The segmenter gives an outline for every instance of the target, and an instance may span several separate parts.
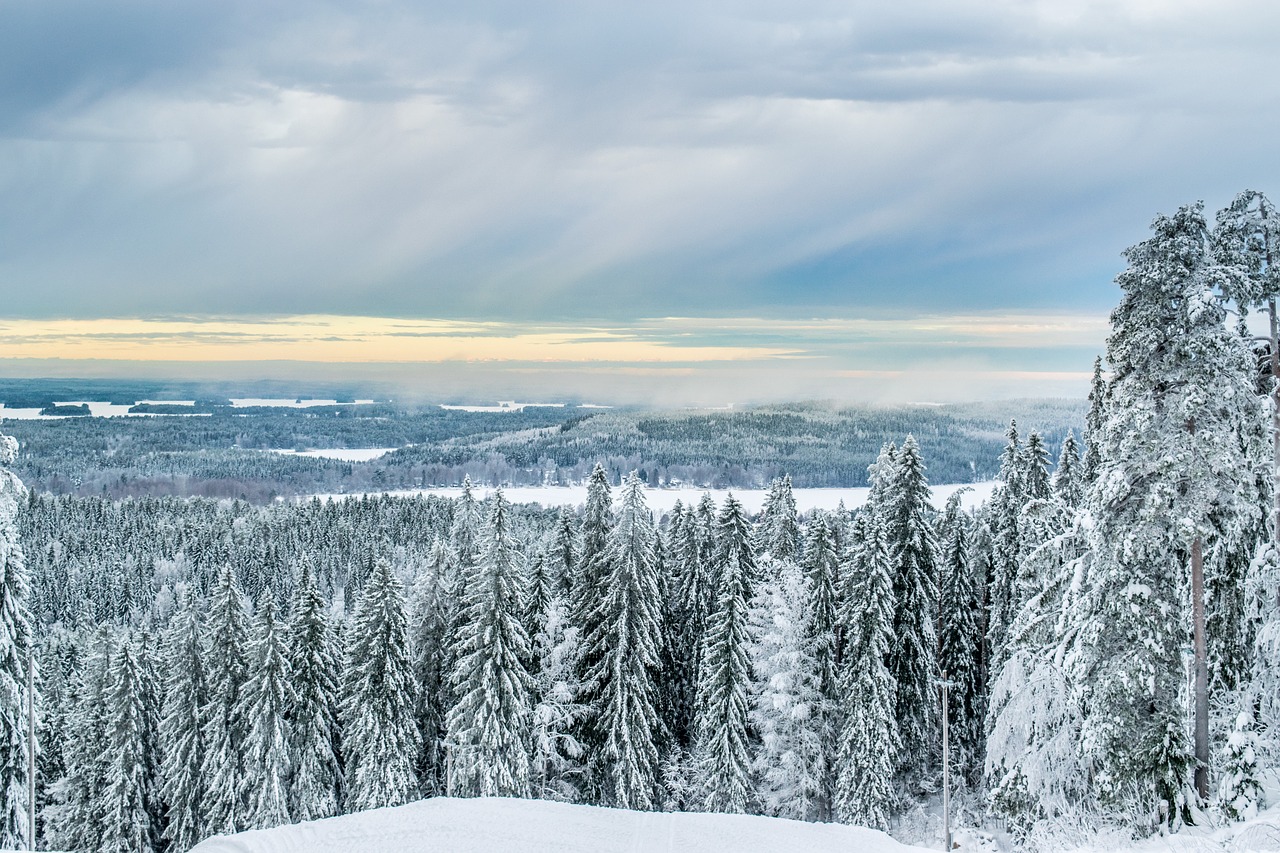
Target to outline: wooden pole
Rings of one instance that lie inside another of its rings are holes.
[[[27,685],[27,749],[28,779],[28,804],[27,851],[35,851],[36,793],[36,764],[34,702],[34,668],[31,647],[27,648]]]
[[[1194,745],[1196,762],[1194,781],[1197,795],[1202,802],[1207,802],[1209,794],[1209,749],[1207,661],[1205,622],[1203,544],[1202,540],[1198,535],[1192,543],[1191,559],[1193,610],[1194,676],[1195,704],[1195,741]]]
[[[942,691],[942,743],[943,784],[944,850],[948,853],[952,850],[952,840],[950,806],[950,776],[949,753],[949,689],[951,685],[947,678],[945,671],[942,675],[941,687]]]

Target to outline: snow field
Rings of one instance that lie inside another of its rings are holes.
[[[835,824],[819,824],[756,816],[689,813],[639,812],[537,800],[432,798],[393,808],[377,809],[323,820],[208,839],[195,847],[190,853],[504,853],[756,853],[908,853],[925,849],[906,846],[878,831]]]

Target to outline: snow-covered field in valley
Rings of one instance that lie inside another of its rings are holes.
[[[210,839],[196,846],[191,853],[499,853],[665,853],[679,851],[714,853],[907,853],[924,849],[906,846],[877,831],[834,824],[818,824],[744,815],[639,812],[534,800],[433,798],[394,808],[380,809],[319,821]]]

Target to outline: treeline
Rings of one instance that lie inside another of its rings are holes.
[[[270,409],[218,411],[207,417],[167,417],[5,422],[24,447],[15,469],[32,488],[55,493],[120,498],[160,496],[238,498],[261,503],[282,496],[379,491],[459,484],[464,478],[491,485],[577,484],[584,482],[596,463],[603,464],[615,485],[634,470],[651,486],[686,485],[759,489],[786,473],[800,486],[865,486],[866,470],[883,444],[912,430],[931,461],[936,482],[966,482],[991,479],[1009,406],[879,407],[844,408],[811,404],[712,412],[611,411],[592,415],[568,408],[531,408],[521,412],[491,413],[384,405],[291,410]],[[1082,404],[1072,401],[1019,401],[1015,404],[1038,424],[1051,452],[1083,415]],[[306,449],[378,447],[401,448],[375,461],[356,463],[264,453],[265,449]]]

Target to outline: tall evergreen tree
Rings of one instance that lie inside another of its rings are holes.
[[[583,769],[584,750],[575,734],[586,711],[579,700],[580,688],[575,674],[579,647],[577,628],[569,624],[566,607],[558,595],[548,603],[546,616],[539,620],[541,628],[532,640],[537,669],[533,679],[532,750],[532,774],[533,792],[537,797],[573,802],[579,800]]]
[[[698,704],[698,754],[705,809],[709,811],[741,813],[747,809],[750,791],[750,768],[748,738],[748,697],[752,676],[748,645],[749,603],[754,593],[756,567],[749,540],[750,531],[740,503],[730,493],[717,520],[716,565],[719,593],[704,636]]]
[[[151,822],[156,807],[153,783],[158,758],[150,748],[155,741],[148,727],[148,711],[144,704],[144,676],[137,652],[128,636],[122,636],[109,661],[106,722],[107,765],[102,801],[103,826],[100,845],[95,849],[110,853],[150,853],[156,849],[158,827]]]
[[[822,691],[817,638],[812,628],[814,594],[801,568],[790,561],[782,561],[778,578],[767,580],[752,606],[750,646],[756,677],[751,690],[750,721],[761,740],[752,762],[753,775],[765,814],[803,820],[821,819],[827,809],[826,772],[832,737],[823,729],[831,720]]]
[[[326,612],[326,605],[308,561],[303,561],[294,595],[286,639],[286,667],[292,678],[292,706],[286,709],[290,728],[291,766],[289,806],[295,821],[308,821],[337,815],[339,808],[339,795],[342,776],[336,752],[338,741],[338,655],[334,633]]]
[[[69,715],[69,735],[66,746],[66,775],[55,783],[53,793],[54,804],[49,808],[47,834],[50,842],[58,848],[70,850],[96,850],[101,847],[106,819],[103,794],[108,774],[107,701],[110,686],[109,675],[112,641],[109,629],[105,626],[85,635],[75,702]]]
[[[1069,507],[1078,508],[1082,505],[1084,488],[1082,464],[1078,444],[1073,431],[1069,430],[1062,444],[1058,460],[1051,482],[1053,495]]]
[[[243,775],[241,780],[245,827],[251,829],[268,828],[290,823],[292,819],[289,784],[291,773],[291,734],[286,715],[296,702],[292,672],[289,667],[284,639],[277,616],[274,599],[269,593],[263,596],[254,618],[252,636],[247,651],[249,676],[241,695],[241,716],[247,727]]]
[[[1021,477],[1023,500],[1047,500],[1051,493],[1048,469],[1049,461],[1048,452],[1039,433],[1034,431],[1028,435],[1027,442],[1022,452],[1021,464],[1022,468]]]
[[[28,690],[28,670],[34,658],[29,609],[29,581],[18,529],[18,514],[26,502],[27,494],[22,482],[8,467],[16,459],[18,444],[12,437],[0,435],[0,798],[0,847],[17,847],[24,844],[34,816],[28,809],[28,707],[35,703]]]
[[[460,622],[456,616],[462,591],[450,585],[451,556],[446,543],[438,537],[433,542],[428,562],[419,574],[413,586],[411,608],[411,646],[417,690],[417,714],[422,747],[422,759],[418,770],[420,782],[426,794],[440,794],[445,791],[447,770],[445,753],[446,715],[455,700],[451,681],[457,655],[453,630]]]
[[[364,589],[346,637],[341,688],[342,749],[346,764],[346,807],[352,811],[400,805],[416,797],[419,789],[415,768],[420,742],[413,705],[413,675],[409,655],[403,586],[386,558],[380,558]]]
[[[795,499],[790,474],[772,481],[764,502],[759,523],[756,546],[758,552],[775,562],[788,561],[797,561],[800,555],[800,545],[801,537]]]
[[[936,666],[936,608],[937,546],[933,528],[927,516],[930,494],[924,466],[915,437],[908,435],[898,455],[895,478],[885,519],[885,533],[894,570],[894,642],[887,661],[897,689],[896,711],[901,737],[900,767],[907,771],[918,771],[927,767],[931,750],[935,740],[936,706],[933,682]]]
[[[598,561],[603,573],[595,607],[588,622],[594,627],[583,640],[583,659],[587,662],[582,695],[588,710],[588,748],[594,752],[596,782],[602,803],[624,808],[650,810],[657,804],[659,758],[657,741],[659,732],[657,683],[661,658],[661,602],[657,558],[657,536],[651,513],[645,502],[642,483],[634,473],[625,481],[618,521],[612,529]]]
[[[845,573],[848,589],[841,616],[848,642],[841,672],[845,705],[838,750],[835,813],[841,822],[881,829],[888,828],[888,816],[895,802],[894,774],[899,762],[900,741],[896,713],[898,690],[887,664],[894,641],[895,604],[892,563],[882,527],[874,513],[862,512],[855,523],[855,541]]]
[[[840,618],[840,589],[843,580],[840,575],[841,552],[837,528],[841,523],[836,515],[823,512],[815,514],[809,524],[804,536],[803,567],[809,588],[812,613],[807,623],[818,673],[818,688],[823,701],[814,708],[821,718],[815,729],[823,740],[822,753],[825,758],[817,811],[817,820],[831,820],[835,780],[835,763],[831,758],[836,752],[841,701],[840,668],[844,639],[844,630]]]
[[[999,485],[988,506],[986,517],[990,539],[987,626],[984,657],[991,672],[997,671],[1004,658],[1008,630],[1018,607],[1018,582],[1021,539],[1018,521],[1025,499],[1022,458],[1023,452],[1015,420],[1011,420],[1006,436],[1007,442],[1000,460]]]
[[[938,670],[955,686],[951,689],[949,708],[953,763],[959,777],[976,781],[975,772],[981,768],[984,707],[979,669],[982,635],[977,616],[980,605],[977,579],[970,563],[969,520],[960,507],[963,491],[957,491],[949,498],[939,525],[941,544],[939,567],[938,626]]]
[[[1088,400],[1090,405],[1087,413],[1084,437],[1085,441],[1085,450],[1082,462],[1082,481],[1085,486],[1091,485],[1096,478],[1101,461],[1101,446],[1103,438],[1104,420],[1104,407],[1107,396],[1107,386],[1103,376],[1101,356],[1095,356]]]
[[[1256,416],[1252,357],[1240,336],[1227,327],[1225,308],[1213,289],[1218,275],[1207,254],[1207,228],[1198,204],[1154,221],[1152,237],[1125,252],[1130,267],[1116,279],[1125,294],[1113,315],[1107,358],[1114,368],[1101,438],[1101,465],[1088,501],[1094,520],[1093,560],[1087,582],[1078,650],[1078,682],[1088,688],[1084,737],[1097,764],[1102,796],[1113,804],[1155,812],[1158,807],[1171,822],[1189,815],[1187,784],[1194,768],[1200,796],[1207,794],[1209,773],[1207,657],[1204,632],[1203,553],[1239,539],[1261,500],[1255,471],[1266,465],[1266,436]],[[1179,695],[1186,681],[1181,652],[1187,622],[1193,625],[1195,688],[1195,755],[1186,738],[1187,725]]]
[[[247,628],[243,602],[231,566],[223,565],[211,601],[205,647],[208,699],[203,712],[203,742],[205,747],[201,775],[205,787],[201,796],[204,820],[201,832],[206,836],[236,832],[244,828],[244,810],[239,781],[243,773],[243,751],[247,730],[240,699],[247,673],[245,654]]]
[[[179,608],[172,621],[164,646],[165,698],[160,732],[163,749],[161,798],[167,807],[164,837],[177,849],[186,850],[202,840],[202,759],[205,753],[204,738],[201,726],[203,709],[208,701],[200,623],[192,591],[188,588],[182,591]]]
[[[451,793],[461,796],[528,796],[529,788],[530,677],[524,665],[530,656],[529,639],[521,622],[523,606],[519,590],[521,574],[510,526],[510,507],[500,490],[491,500],[488,518],[480,539],[480,558],[467,592],[468,628],[453,679],[459,699],[448,715],[448,747],[451,753]]]

